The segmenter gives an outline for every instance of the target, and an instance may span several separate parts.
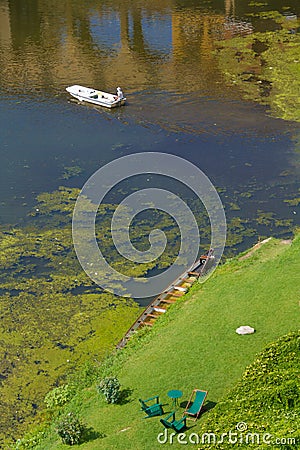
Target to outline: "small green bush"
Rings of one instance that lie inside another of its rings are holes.
[[[115,377],[108,377],[103,379],[97,387],[98,391],[104,395],[106,399],[107,403],[117,403],[120,397],[120,384],[119,380]]]
[[[92,361],[86,361],[81,367],[79,371],[77,371],[70,376],[70,383],[75,385],[76,389],[80,389],[88,387],[94,385],[101,376],[101,368],[100,364]]]
[[[26,434],[22,439],[18,439],[15,444],[14,449],[15,450],[28,450],[36,448],[37,445],[41,443],[44,438],[45,438],[46,434],[45,430],[41,428],[38,428]]]
[[[73,388],[68,385],[63,385],[52,390],[46,395],[44,401],[48,408],[52,409],[58,407],[60,407],[67,403],[71,398],[72,397],[74,392]]]
[[[61,438],[63,443],[70,445],[78,444],[82,441],[85,431],[85,427],[76,416],[72,413],[68,413],[67,415],[63,417],[57,425],[56,432]]]

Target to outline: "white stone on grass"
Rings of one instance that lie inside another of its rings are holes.
[[[255,329],[249,326],[242,326],[236,329],[236,333],[240,335],[253,334],[255,331]]]

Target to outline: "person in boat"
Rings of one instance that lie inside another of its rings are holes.
[[[124,96],[123,95],[123,93],[120,87],[117,87],[117,96],[120,101]]]

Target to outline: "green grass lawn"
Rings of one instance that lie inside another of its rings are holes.
[[[299,323],[300,255],[300,235],[290,245],[273,239],[264,245],[248,258],[242,261],[237,258],[221,266],[205,284],[194,286],[188,294],[168,311],[143,338],[144,342],[130,345],[128,349],[120,351],[111,370],[113,375],[117,375],[124,389],[132,390],[127,403],[120,405],[107,405],[99,395],[94,386],[82,390],[68,407],[68,411],[76,411],[84,422],[96,432],[103,433],[105,437],[91,436],[90,440],[80,445],[81,449],[93,449],[152,450],[166,447],[175,448],[183,448],[178,444],[158,444],[157,435],[164,430],[158,418],[143,419],[143,413],[139,411],[138,398],[146,398],[159,393],[166,412],[173,410],[166,393],[171,389],[179,389],[183,391],[182,403],[187,401],[193,388],[209,390],[207,400],[211,405],[220,401],[242,376],[246,366],[252,363],[257,353],[264,349],[266,345],[292,330],[297,330]],[[53,428],[49,436],[38,448],[44,450],[69,448],[59,442]],[[255,328],[255,334],[246,336],[238,336],[234,330],[241,325],[249,325]],[[196,432],[209,416],[209,412],[205,412],[190,431]],[[198,448],[192,444],[184,446]],[[179,416],[184,411],[180,407]]]
[[[273,449],[292,450],[299,448],[300,438],[300,419],[299,415],[300,401],[300,330],[288,334],[275,341],[256,357],[255,361],[246,369],[242,378],[229,393],[217,405],[202,424],[201,443],[201,449],[231,450],[234,442],[238,441],[238,448],[247,450],[252,449],[268,450]],[[228,432],[226,439],[220,439],[221,432]],[[213,433],[209,440],[207,433],[210,429]]]

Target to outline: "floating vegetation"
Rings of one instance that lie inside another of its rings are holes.
[[[227,233],[226,246],[231,250],[229,254],[233,254],[233,247],[243,242],[243,240],[247,237],[255,236],[257,231],[249,226],[249,220],[240,218],[241,217],[236,217],[227,222]]]
[[[116,150],[120,150],[124,148],[125,146],[125,144],[121,143],[117,143],[113,145],[112,145],[111,149],[112,151]]]
[[[248,5],[252,7],[254,6],[255,7],[267,6],[269,4],[266,2],[259,2],[251,1]]]
[[[284,177],[290,176],[291,175],[291,171],[287,169],[285,170],[284,170],[281,172],[280,172],[279,176]]]
[[[287,230],[293,230],[293,219],[284,219],[276,217],[275,213],[269,212],[264,212],[259,209],[255,221],[259,226],[261,226],[260,230],[265,230],[266,234],[270,235],[270,234],[278,236],[287,234]]]
[[[240,197],[246,198],[250,198],[254,195],[250,192],[242,192],[238,195],[240,195]]]
[[[229,202],[229,206],[231,210],[236,211],[241,209],[238,204],[233,202]]]
[[[219,65],[227,80],[240,88],[245,98],[267,106],[271,115],[287,120],[300,121],[300,108],[299,104],[300,88],[300,60],[299,55],[300,35],[298,31],[300,23],[296,16],[289,16],[283,15],[276,11],[259,12],[251,14],[261,19],[272,19],[276,25],[274,31],[258,32],[242,37],[237,37],[224,41],[219,42],[219,47],[216,52],[219,60]]]
[[[61,178],[67,180],[73,177],[75,177],[81,174],[83,170],[82,169],[81,167],[77,166],[66,166],[65,168],[64,166],[64,171]]]
[[[277,11],[256,11],[258,12],[250,13],[246,13],[246,16],[256,17],[260,19],[272,19],[280,24],[282,21],[283,16]]]
[[[298,206],[300,203],[300,197],[297,197],[299,198],[289,199],[284,200],[284,202],[288,204],[290,206]]]
[[[68,188],[61,186],[56,191],[49,193],[42,193],[37,196],[38,205],[36,207],[30,214],[32,216],[47,216],[47,220],[51,215],[56,219],[58,218],[52,215],[57,213],[67,216],[69,223],[71,215],[72,217],[75,202],[79,194],[80,189]],[[58,220],[61,220],[60,216]]]
[[[258,215],[256,219],[256,222],[261,225],[265,225],[269,226],[273,223],[275,214],[271,212],[268,212],[258,211]]]

